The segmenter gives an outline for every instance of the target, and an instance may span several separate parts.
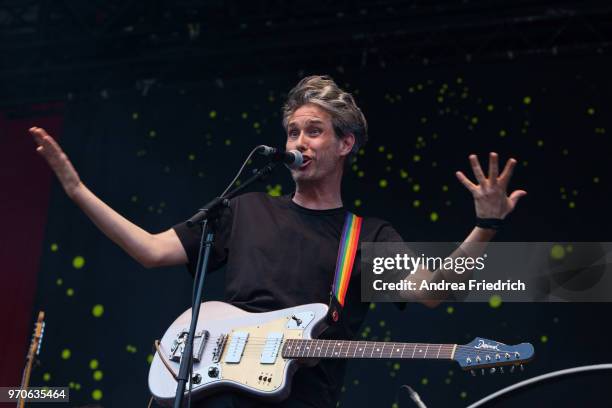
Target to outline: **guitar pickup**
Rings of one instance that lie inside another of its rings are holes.
[[[176,339],[173,342],[168,358],[172,361],[179,362],[183,354],[188,335],[188,330],[184,329],[177,333]],[[193,358],[194,362],[200,362],[203,353],[209,338],[209,333],[207,330],[203,330],[195,333],[193,348]]]

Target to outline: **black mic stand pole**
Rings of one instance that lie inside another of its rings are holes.
[[[265,177],[271,173],[278,163],[273,162],[266,165],[238,187],[224,196],[215,198],[204,206],[193,216],[187,222],[188,227],[192,227],[197,224],[201,225],[202,231],[200,246],[196,270],[196,282],[194,282],[196,289],[193,301],[190,327],[186,344],[183,352],[181,356],[179,372],[177,378],[177,388],[173,408],[182,408],[182,404],[193,356],[193,344],[201,303],[205,276],[208,269],[210,255],[214,242],[214,233],[209,224],[209,219],[214,222],[218,216],[221,208],[229,206],[229,200],[245,188],[256,181]]]

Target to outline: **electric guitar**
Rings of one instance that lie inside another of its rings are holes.
[[[315,365],[318,360],[326,358],[426,359],[455,360],[464,370],[503,370],[503,366],[510,366],[511,371],[532,359],[534,355],[534,347],[527,342],[512,346],[478,337],[467,345],[358,341],[315,339],[327,327],[326,320],[328,306],[320,303],[308,304],[265,313],[250,313],[223,302],[210,301],[203,303],[194,340],[193,359],[193,372],[191,377],[192,397],[196,399],[223,390],[239,391],[271,401],[284,399],[289,395],[293,373],[302,365]],[[158,402],[168,404],[174,400],[177,384],[176,380],[191,318],[191,308],[176,319],[162,337],[150,367],[148,382],[151,393]]]
[[[39,311],[36,324],[35,322],[34,330],[26,358],[26,364],[22,376],[20,390],[27,390],[35,357],[39,354],[45,325],[44,319],[45,315],[44,311]],[[17,401],[17,408],[23,408],[25,405],[25,400],[20,397]]]

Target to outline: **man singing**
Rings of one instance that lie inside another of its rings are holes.
[[[300,150],[305,160],[300,167],[290,171],[296,187],[292,194],[280,197],[272,197],[264,193],[247,193],[232,199],[230,206],[222,212],[216,227],[216,241],[212,253],[211,270],[226,265],[225,301],[249,312],[263,312],[315,302],[328,303],[335,270],[340,238],[347,211],[344,207],[341,195],[341,184],[346,161],[367,142],[367,122],[351,95],[341,89],[328,76],[312,76],[303,79],[290,92],[283,110],[283,126],[286,132],[286,150]],[[57,143],[41,128],[34,127],[29,130],[38,145],[37,150],[48,162],[68,195],[107,236],[145,267],[186,264],[193,273],[198,254],[200,231],[180,223],[162,233],[152,234],[133,224],[105,204],[86,187]],[[508,196],[506,192],[516,161],[511,158],[498,176],[498,155],[492,152],[489,157],[489,172],[485,176],[475,155],[469,158],[477,183],[472,183],[461,171],[455,174],[473,195],[477,219],[481,221],[466,238],[465,242],[487,242],[495,235],[494,226],[508,215],[526,192],[518,189]],[[345,361],[329,359],[309,368],[300,368],[295,374],[290,397],[277,405],[284,407],[335,407],[343,380]],[[369,304],[360,302],[360,255],[358,251],[343,310],[337,324],[323,332],[322,338],[352,339],[365,317]],[[393,242],[403,240],[389,223],[375,218],[363,218],[359,242]],[[221,393],[198,402],[204,407],[255,407],[263,404],[248,397],[233,393]],[[430,300],[423,300],[429,307],[438,303]]]

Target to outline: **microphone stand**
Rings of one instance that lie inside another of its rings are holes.
[[[210,225],[209,220],[213,223],[218,218],[220,211],[223,207],[229,207],[229,200],[235,196],[241,191],[256,181],[268,176],[278,164],[277,162],[271,162],[258,171],[238,187],[223,196],[215,198],[205,205],[193,216],[186,222],[189,228],[199,224],[202,228],[202,232],[196,270],[196,282],[194,282],[196,289],[193,301],[190,327],[186,344],[183,352],[181,356],[179,372],[177,378],[177,386],[173,408],[181,408],[191,366],[193,357],[193,342],[199,315],[204,283],[204,279],[208,268],[211,250],[213,246],[215,235],[213,229]]]

